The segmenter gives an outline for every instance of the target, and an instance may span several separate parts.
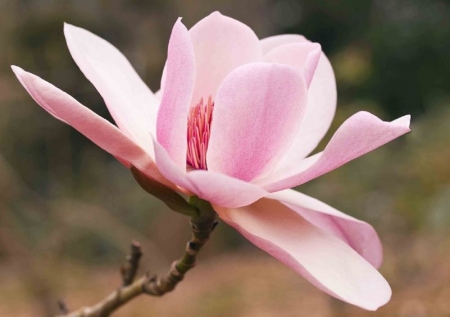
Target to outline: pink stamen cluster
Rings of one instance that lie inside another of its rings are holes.
[[[196,169],[207,169],[206,156],[210,134],[214,104],[211,95],[208,99],[207,103],[204,103],[203,98],[195,106],[191,107],[188,115],[187,134],[187,164]]]

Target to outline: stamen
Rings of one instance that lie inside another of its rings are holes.
[[[187,164],[196,169],[207,169],[206,156],[210,134],[210,127],[211,127],[214,104],[210,95],[206,104],[204,105],[203,98],[194,106],[189,110],[187,121]]]

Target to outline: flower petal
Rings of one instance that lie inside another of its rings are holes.
[[[206,99],[211,95],[214,100],[218,88],[223,79],[234,69],[244,64],[262,60],[262,55],[258,39],[254,32],[246,25],[236,20],[222,15],[218,12],[214,12],[197,23],[189,30],[194,47],[197,68],[196,81],[192,102],[194,104],[198,102],[202,98]]]
[[[194,53],[189,33],[186,28],[179,19],[174,25],[169,43],[165,77],[165,83],[157,120],[157,140],[167,151],[179,168],[185,168],[186,164],[187,139],[187,118],[194,85],[195,75],[195,64]]]
[[[289,65],[299,70],[304,75],[308,88],[313,77],[321,55],[321,47],[318,43],[303,42],[301,43],[293,43],[280,46],[272,50],[263,57],[265,62],[279,63]]]
[[[296,34],[285,34],[281,35],[271,36],[260,40],[260,46],[263,53],[264,56],[272,50],[283,45],[294,43],[308,42],[308,41],[304,36]]]
[[[21,83],[28,92],[37,103],[56,118],[70,125],[83,134],[97,145],[117,158],[128,167],[133,165],[149,177],[154,179],[172,188],[175,187],[161,175],[156,167],[154,162],[150,156],[138,145],[115,126],[106,120],[82,105],[70,96],[49,83],[34,75],[25,71],[18,67],[12,66],[14,72]]]
[[[276,171],[280,174],[273,174],[264,180],[259,180],[258,183],[269,191],[273,192],[297,186],[307,182],[337,168],[354,159],[365,154],[410,131],[409,127],[410,119],[409,115],[402,117],[391,122],[385,122],[373,115],[367,112],[358,112],[343,123],[333,136],[323,152],[306,159],[308,163],[298,162],[301,169],[294,167],[291,170],[288,166],[285,170]]]
[[[307,93],[305,81],[299,73],[289,66],[279,64],[257,63],[252,63],[240,67],[228,75],[220,86],[215,103],[211,132],[207,156],[208,170],[221,173],[244,180],[249,181],[262,174],[270,172],[275,166],[286,150],[291,144],[298,128],[298,123],[303,114]]]
[[[132,67],[126,58],[112,45],[101,38],[86,30],[69,24],[65,24],[64,31],[68,47],[73,58],[83,73],[92,83],[102,96],[113,118],[121,130],[143,147],[152,155],[152,144],[148,134],[155,134],[156,128],[156,116],[159,104],[153,94]]]
[[[162,174],[168,179],[179,186],[187,189],[190,193],[195,195],[216,205],[234,208],[250,204],[262,197],[266,196],[268,192],[257,186],[225,175],[204,170],[194,170],[187,173],[178,167],[170,157],[165,149],[154,140],[155,153],[157,166]]]
[[[339,238],[350,246],[376,268],[380,267],[383,257],[382,246],[379,238],[373,227],[367,223],[349,216],[318,200],[296,191],[292,190],[286,190],[270,194],[266,197],[278,200],[296,212],[311,223],[322,230]]]
[[[308,102],[301,125],[295,140],[277,169],[282,169],[286,166],[290,165],[294,162],[298,162],[309,154],[318,144],[328,130],[334,117],[337,101],[337,94],[335,76],[331,65],[326,55],[322,52],[308,91]],[[261,48],[265,54],[272,54],[270,50],[281,50],[281,46],[286,45],[290,45],[293,43],[308,43],[309,41],[300,35],[281,35],[265,38],[260,41]]]
[[[388,284],[378,271],[350,247],[339,239],[322,231],[304,219],[286,206],[274,200],[262,199],[251,205],[237,209],[230,209],[214,206],[220,217],[236,229],[254,244],[279,260],[303,276],[318,288],[335,297],[368,310],[375,310],[389,301],[391,294],[391,290]]]
[[[225,206],[231,208],[236,208],[248,205],[265,196],[269,193],[264,189],[251,183],[250,183],[222,174],[204,170],[194,170],[187,173],[189,179],[195,186],[197,190],[196,193],[199,197],[210,202],[215,205],[220,206]]]

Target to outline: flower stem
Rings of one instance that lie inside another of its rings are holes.
[[[131,262],[131,274],[125,274],[122,272],[124,279],[124,285],[112,293],[97,304],[90,307],[85,307],[71,313],[58,316],[60,317],[107,317],[120,307],[126,304],[134,298],[142,294],[154,296],[161,296],[173,290],[184,277],[186,273],[196,265],[197,254],[203,246],[208,240],[217,223],[217,219],[216,214],[209,203],[197,198],[189,202],[199,209],[199,216],[190,219],[190,223],[192,231],[192,238],[187,244],[184,253],[181,258],[173,263],[167,273],[159,277],[147,274],[132,282],[137,268],[140,255],[136,257],[136,243],[132,243],[132,250],[131,255],[127,257],[128,267]]]
[[[155,296],[161,296],[168,292],[172,291],[176,286],[184,277],[185,274],[196,265],[196,259],[199,251],[209,238],[210,234],[216,225],[216,216],[209,218],[193,218],[190,222],[193,235],[190,241],[187,243],[185,251],[180,260],[174,262],[168,272],[160,278],[152,278],[149,282],[144,284],[144,289],[145,293]]]

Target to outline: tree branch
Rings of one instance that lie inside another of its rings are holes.
[[[69,311],[65,302],[63,299],[61,299],[57,301],[58,307],[61,313],[62,314],[64,315],[69,313]]]
[[[204,217],[192,218],[190,222],[192,231],[192,238],[187,244],[184,254],[179,260],[174,262],[168,272],[161,277],[153,276],[146,274],[133,282],[138,266],[141,253],[139,244],[132,243],[132,252],[126,259],[126,263],[122,270],[123,286],[112,293],[94,306],[82,308],[76,311],[59,317],[108,317],[116,310],[127,303],[134,298],[142,294],[154,296],[161,296],[173,290],[176,286],[184,277],[187,272],[196,265],[196,259],[199,251],[209,238],[211,233],[217,224],[216,218],[215,214]]]
[[[121,267],[121,271],[123,282],[122,286],[127,286],[131,284],[135,278],[139,266],[139,262],[142,255],[142,250],[140,245],[138,241],[133,241],[131,244],[131,253],[126,258],[126,263]]]

